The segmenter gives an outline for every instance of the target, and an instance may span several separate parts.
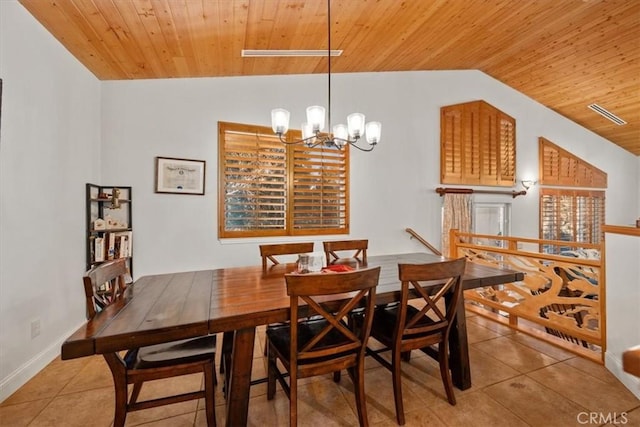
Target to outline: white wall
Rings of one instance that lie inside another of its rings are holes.
[[[605,365],[612,372],[640,399],[640,379],[624,372],[622,368],[622,355],[625,350],[640,345],[640,293],[640,237],[613,233],[605,233],[606,249],[606,280],[607,348],[605,356]]]
[[[217,238],[217,121],[224,121],[270,125],[270,108],[281,106],[292,111],[292,127],[302,122],[305,107],[314,103],[326,104],[326,76],[284,76],[103,82],[102,173],[105,184],[132,185],[134,189],[135,276],[153,273],[252,264],[259,258],[256,240],[220,242]],[[433,191],[439,185],[439,110],[441,106],[470,100],[483,99],[516,118],[518,175],[537,178],[538,137],[543,136],[608,173],[607,223],[627,224],[636,219],[638,162],[636,157],[482,73],[475,71],[433,71],[334,75],[332,83],[333,119],[343,121],[349,112],[358,111],[383,124],[381,142],[372,153],[351,151],[351,236],[369,238],[371,254],[421,249],[403,230],[410,226],[439,247],[441,198]],[[154,156],[207,160],[206,195],[202,196],[154,194]],[[538,186],[525,197],[483,196],[482,201],[513,202],[512,235],[538,237]]]
[[[61,342],[79,326],[84,317],[84,301],[81,291],[81,275],[84,270],[84,182],[99,181],[100,82],[79,63],[17,2],[2,0],[0,4],[0,77],[3,81],[0,158],[0,402],[59,354]],[[31,340],[31,323],[34,319],[40,321],[41,334]]]

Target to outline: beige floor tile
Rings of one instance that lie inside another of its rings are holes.
[[[403,402],[405,413],[419,410],[434,401],[443,398],[444,392],[433,390],[442,387],[440,382],[432,377],[425,369],[413,360],[408,364],[403,362],[402,371],[402,386]],[[396,416],[391,372],[383,367],[379,367],[365,372],[365,393],[367,397],[367,405],[369,423],[383,423],[387,420],[395,420]],[[353,392],[353,385],[349,379],[345,379],[341,384],[343,388],[343,392],[356,415],[355,398]]]
[[[620,382],[605,366],[583,358],[576,356],[563,362],[587,374],[595,377],[603,381],[619,386]]]
[[[150,422],[149,423],[141,424],[142,427],[190,427],[194,426],[195,413],[188,413],[186,414],[180,415]],[[205,420],[206,422],[206,415]]]
[[[13,405],[4,405],[0,406],[0,426],[7,426],[16,427],[27,426],[53,399],[43,399],[34,401],[26,402]]]
[[[502,336],[511,335],[515,333],[515,331],[507,326],[500,323],[495,322],[484,317],[477,315],[468,318],[467,321],[470,323],[474,323],[478,325],[482,326],[495,332]]]
[[[8,405],[47,398],[56,396],[89,361],[89,358],[84,358],[62,361],[59,358],[53,361],[31,379],[23,386],[5,400],[2,404]]]
[[[96,389],[75,393],[71,393],[59,396],[53,399],[50,404],[45,407],[29,426],[32,427],[57,427],[61,426],[70,427],[102,426],[107,427],[113,423],[114,408],[113,393],[112,387],[105,387],[107,388]]]
[[[580,406],[556,392],[523,375],[488,387],[482,391],[508,409],[530,425],[534,426],[557,427],[571,426],[577,423],[577,417],[579,413],[585,411],[585,408]]]
[[[247,423],[248,427],[279,426],[288,426],[289,422],[289,401],[286,395],[281,391],[277,391],[272,400],[267,400],[266,395],[259,396],[250,400],[248,418]]]
[[[515,341],[509,337],[501,337],[494,339],[485,341],[478,343],[472,344],[473,348],[484,352],[499,360],[510,367],[522,373],[526,373],[558,362],[557,360],[547,355]]]
[[[457,398],[457,403],[454,407],[445,401],[435,403],[429,408],[434,412],[436,416],[448,426],[455,427],[462,426],[485,427],[526,427],[528,425],[513,413],[503,406],[481,391],[464,394]]]
[[[150,399],[183,393],[201,389],[203,383],[202,374],[193,374],[184,376],[152,381],[144,383],[138,401]],[[189,401],[132,412],[127,415],[127,426],[138,425],[189,413],[195,413],[198,403],[197,399]]]
[[[542,341],[524,333],[517,332],[509,337],[517,342],[549,356],[556,360],[566,360],[575,357],[574,354],[552,344]]]
[[[467,330],[468,340],[470,344],[483,341],[490,339],[496,338],[501,336],[500,334],[473,321],[467,321]]]
[[[615,384],[600,379],[576,368],[565,362],[557,364],[529,373],[529,377],[569,399],[591,412],[618,413],[632,410],[640,406],[640,402],[632,393],[619,383]]]
[[[428,408],[420,408],[422,409],[405,412],[405,427],[444,427],[448,425],[439,418],[433,411]],[[386,424],[376,425],[376,427],[388,426],[391,427],[397,426],[395,419],[387,421]]]
[[[506,364],[492,356],[471,346],[470,349],[470,359],[471,379],[472,387],[465,391],[455,390],[456,394],[470,391],[473,392],[484,387],[518,376],[520,373]]]
[[[71,393],[98,388],[109,387],[113,387],[113,381],[111,372],[104,358],[100,356],[90,358],[87,364],[82,368],[60,392],[62,394]]]
[[[344,394],[340,390],[340,385],[335,383],[331,380],[317,382],[313,382],[298,386],[298,426],[308,426],[313,427],[321,425],[324,426],[358,426],[358,421],[357,416],[351,408],[352,408]],[[348,395],[349,400],[354,400],[353,394]],[[350,381],[344,379],[341,381]]]

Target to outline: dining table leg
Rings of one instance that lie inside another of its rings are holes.
[[[227,409],[226,426],[231,427],[246,426],[247,422],[253,354],[255,335],[255,327],[236,330],[234,336],[233,350],[232,351],[230,372],[224,373],[229,376],[227,383],[228,387],[226,407]]]
[[[460,390],[465,390],[471,387],[471,375],[466,320],[464,298],[460,298],[458,302],[456,317],[450,331],[449,340],[450,366],[453,384]]]

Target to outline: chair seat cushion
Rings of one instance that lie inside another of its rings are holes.
[[[282,356],[288,360],[290,349],[290,323],[285,324],[270,326],[266,332],[268,338]],[[298,322],[298,352],[329,323],[323,318],[311,318]],[[334,328],[313,348],[314,351],[341,345],[352,342]],[[316,358],[298,360],[298,364],[314,363],[323,361],[325,358]],[[336,354],[326,358],[327,360],[335,360]],[[345,352],[345,354],[355,353],[355,351]]]
[[[135,357],[127,357],[125,360],[129,369],[145,369],[199,361],[215,358],[216,342],[216,335],[207,336],[165,343],[139,348]]]
[[[398,304],[392,304],[392,305],[377,307],[374,313],[371,335],[377,339],[387,343],[392,340],[399,313],[400,305]],[[427,316],[422,316],[422,317],[415,327],[435,325],[437,323]],[[420,311],[409,304],[407,307],[407,319],[411,319]],[[425,336],[433,334],[433,332],[413,335],[411,337]]]

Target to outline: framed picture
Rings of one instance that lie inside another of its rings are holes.
[[[174,158],[156,157],[156,181],[155,193],[162,193],[204,195],[205,187],[205,161]]]

